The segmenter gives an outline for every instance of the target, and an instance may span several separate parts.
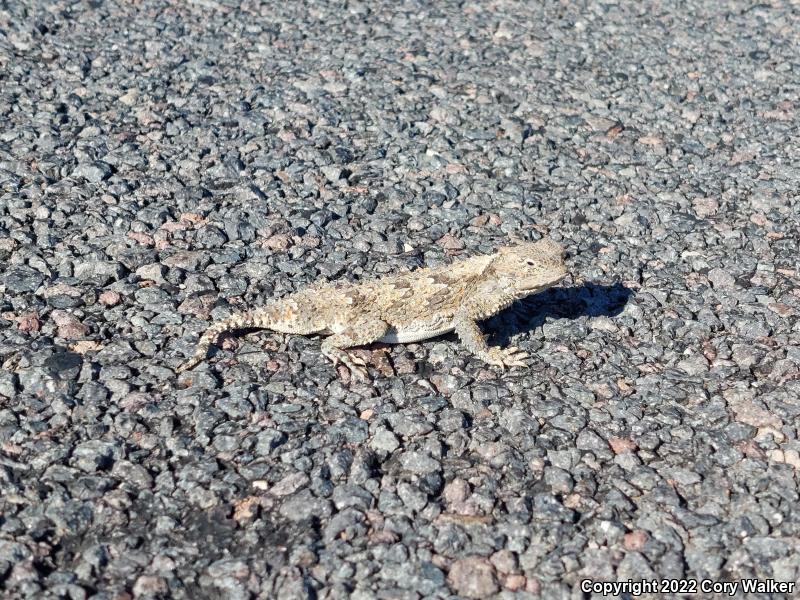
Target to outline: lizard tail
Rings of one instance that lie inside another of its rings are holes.
[[[216,343],[218,338],[222,333],[239,329],[259,326],[259,321],[252,312],[237,314],[216,323],[209,327],[199,340],[197,346],[195,353],[186,361],[177,368],[176,373],[180,373],[192,368],[204,360],[211,345]]]

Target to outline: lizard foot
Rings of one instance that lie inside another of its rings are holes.
[[[529,354],[516,347],[510,347],[505,349],[492,349],[490,360],[486,361],[501,368],[512,367],[528,367],[525,359],[529,358]]]
[[[347,359],[343,363],[349,370],[354,379],[362,382],[369,381],[369,377],[365,361],[362,359],[345,353]]]
[[[333,362],[334,367],[340,364],[344,365],[350,372],[352,378],[358,381],[369,381],[369,377],[365,361],[359,357],[351,355],[344,350],[336,349],[323,349],[323,354]]]

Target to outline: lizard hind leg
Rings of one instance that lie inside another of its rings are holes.
[[[251,313],[244,313],[234,315],[228,318],[213,324],[207,329],[198,342],[195,353],[187,360],[177,368],[176,373],[181,373],[194,367],[205,359],[211,345],[216,344],[218,339],[221,334],[226,332],[249,327],[256,327],[260,326],[258,317]]]
[[[369,379],[364,361],[349,354],[346,349],[351,347],[365,345],[379,340],[389,329],[389,324],[379,319],[371,319],[369,320],[357,320],[348,324],[346,328],[324,339],[321,348],[322,354],[331,360],[335,365],[342,364],[350,371],[354,378],[365,381]]]

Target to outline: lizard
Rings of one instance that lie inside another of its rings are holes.
[[[177,374],[191,369],[204,360],[211,345],[215,344],[222,333],[247,328],[265,328],[281,333],[307,335],[314,334],[327,335],[321,345],[321,352],[336,365],[343,364],[357,380],[368,380],[365,361],[346,352],[348,348],[376,343],[412,343],[453,332],[473,355],[492,365],[502,367],[525,367],[528,354],[516,347],[489,347],[477,323],[504,310],[517,300],[555,285],[568,274],[562,246],[547,237],[535,242],[526,242],[499,248],[494,254],[473,256],[444,266],[419,269],[355,283],[330,282],[318,283],[249,311],[235,314],[210,326],[200,338],[195,353],[177,368]]]

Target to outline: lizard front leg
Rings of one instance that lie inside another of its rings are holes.
[[[528,358],[528,354],[515,347],[511,347],[504,349],[497,347],[489,347],[475,319],[463,311],[459,311],[453,320],[454,330],[465,347],[474,355],[487,363],[499,366],[504,368],[513,366],[528,367],[524,360]]]
[[[351,347],[365,345],[376,341],[383,337],[389,328],[387,323],[379,319],[361,319],[349,323],[345,329],[324,339],[321,346],[322,353],[336,365],[340,363],[346,366],[354,377],[361,380],[368,380],[368,375],[364,361],[349,354],[344,350]]]

